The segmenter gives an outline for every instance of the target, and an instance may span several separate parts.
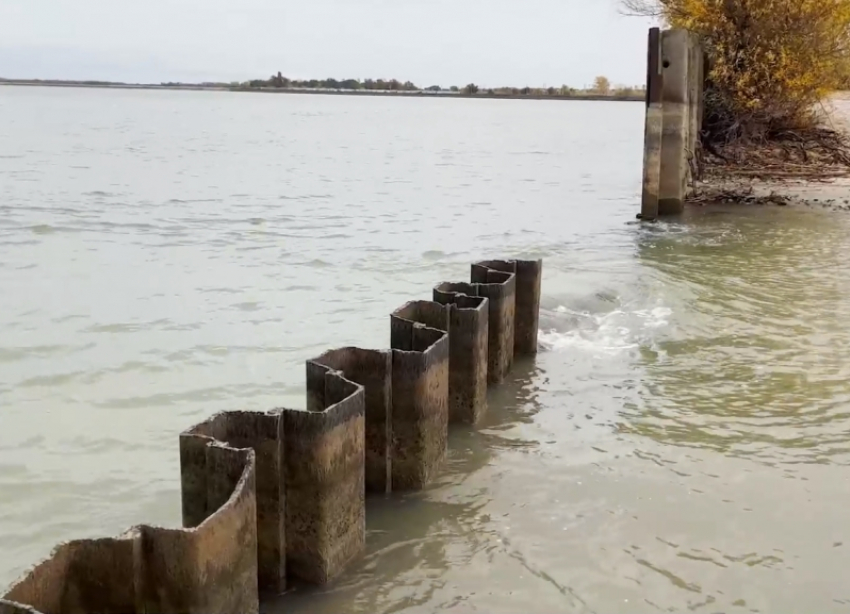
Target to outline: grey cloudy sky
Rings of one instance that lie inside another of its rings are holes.
[[[280,71],[293,78],[399,78],[425,86],[476,83],[486,86],[511,85],[588,85],[597,74],[607,75],[613,83],[636,84],[644,81],[646,20],[619,15],[616,0],[0,0],[0,77],[126,80],[143,82],[221,80],[247,80]]]

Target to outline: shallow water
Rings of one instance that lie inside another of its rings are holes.
[[[0,585],[5,585],[64,538],[116,534],[134,523],[179,524],[177,434],[219,409],[303,406],[303,361],[334,345],[387,346],[389,312],[407,300],[428,297],[435,282],[467,279],[469,262],[486,257],[544,258],[541,352],[535,362],[518,364],[506,385],[491,390],[489,413],[480,428],[451,431],[449,463],[428,492],[369,501],[368,553],[332,590],[299,590],[264,608],[269,612],[528,612],[723,611],[844,613],[850,604],[847,508],[850,417],[850,219],[840,213],[800,208],[693,208],[680,221],[637,225],[643,107],[634,103],[430,100],[0,87],[0,553]]]

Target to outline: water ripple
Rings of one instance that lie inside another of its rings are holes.
[[[87,535],[114,534],[139,521],[172,526],[180,524],[178,432],[218,410],[303,406],[303,361],[333,346],[387,347],[389,312],[410,299],[427,298],[438,281],[468,278],[470,260],[509,256],[545,259],[539,354],[534,361],[518,361],[506,383],[490,391],[488,412],[477,429],[453,428],[445,470],[426,492],[369,500],[367,553],[338,584],[326,590],[296,590],[268,612],[413,612],[454,607],[487,612],[752,611],[838,612],[846,608],[846,466],[850,460],[850,218],[789,207],[729,210],[706,206],[672,222],[638,225],[643,105],[618,103],[398,99],[104,91],[63,88],[4,88],[0,120],[0,447],[0,586],[58,542]]]

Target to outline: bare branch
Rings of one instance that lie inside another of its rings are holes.
[[[620,12],[625,15],[629,16],[652,17],[663,17],[664,10],[660,0],[621,0]]]

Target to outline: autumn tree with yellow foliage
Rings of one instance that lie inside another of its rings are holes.
[[[685,28],[700,35],[710,61],[703,139],[719,146],[735,141],[763,142],[802,137],[818,140],[830,150],[844,142],[844,137],[819,127],[821,104],[830,94],[846,85],[850,71],[850,0],[622,0],[628,13],[659,16],[668,26]],[[846,163],[844,153],[832,163]]]

